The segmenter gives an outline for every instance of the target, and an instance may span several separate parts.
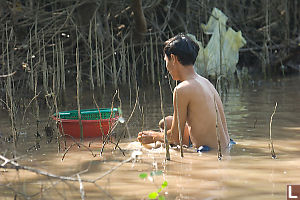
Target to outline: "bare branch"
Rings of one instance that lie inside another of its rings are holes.
[[[84,199],[85,196],[84,187],[79,174],[77,174],[77,177],[80,185],[80,189],[81,199],[84,200],[85,198]]]
[[[1,155],[0,154],[0,159],[4,161],[1,165],[0,168],[9,169],[24,170],[28,171],[41,175],[56,179],[58,179],[66,181],[74,181],[79,182],[79,178],[78,177],[76,178],[66,176],[62,176],[54,174],[41,170],[27,166],[24,166],[20,165],[14,161],[7,158]],[[96,181],[100,180],[104,177],[110,174],[120,167],[124,164],[131,161],[135,159],[134,157],[129,157],[129,158],[121,162],[115,166],[113,167],[108,171],[93,180],[85,179],[80,179],[81,182],[92,183],[96,183]],[[87,170],[82,171],[85,172],[87,172]]]
[[[276,159],[277,157],[275,153],[274,147],[273,145],[272,134],[272,130],[271,132],[272,128],[272,125],[273,117],[276,111],[277,107],[277,103],[276,101],[274,108],[274,110],[270,118],[269,129],[270,141],[269,146],[271,149],[271,154],[273,159]]]
[[[0,78],[6,78],[12,76],[17,72],[15,71],[11,73],[6,75],[0,75]]]

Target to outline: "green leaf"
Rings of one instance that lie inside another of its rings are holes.
[[[161,195],[158,197],[158,200],[165,200],[165,197]]]
[[[158,193],[157,192],[153,192],[148,195],[149,199],[156,199],[158,195]]]
[[[148,176],[147,173],[142,173],[138,175],[140,176],[139,177],[142,179],[148,178],[146,177]]]
[[[168,182],[166,181],[164,181],[161,186],[162,188],[162,189],[168,186]]]
[[[149,174],[152,176],[156,176],[161,175],[164,173],[160,170],[158,171],[153,171]]]
[[[162,190],[162,188],[159,188],[157,192],[158,193],[160,193]]]

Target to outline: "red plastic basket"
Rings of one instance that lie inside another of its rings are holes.
[[[81,110],[80,115],[81,113],[81,119],[83,130],[83,137],[88,138],[99,137],[103,135],[107,135],[109,131],[115,124],[119,117],[117,107],[112,109],[89,109]],[[63,111],[53,115],[52,118],[57,121],[60,133],[69,135],[75,138],[80,138],[80,126],[78,116],[78,110],[73,110],[71,111]]]

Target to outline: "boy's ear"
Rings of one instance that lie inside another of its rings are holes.
[[[177,55],[176,57],[174,54],[171,54],[170,57],[172,59],[170,59],[173,64],[174,65],[176,61],[178,61]]]

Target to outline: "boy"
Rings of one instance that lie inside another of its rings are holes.
[[[216,120],[218,116],[218,133],[220,137],[220,144],[222,149],[227,147],[230,139],[228,133],[222,102],[217,92],[212,84],[206,79],[196,73],[193,66],[198,55],[199,47],[194,41],[187,36],[182,34],[179,34],[165,42],[164,51],[164,59],[166,63],[166,67],[173,79],[181,82],[175,89],[173,95],[173,99],[174,115],[166,118],[167,132],[168,139],[171,144],[179,144],[179,138],[178,119],[177,108],[178,106],[180,130],[183,135],[183,144],[189,146],[190,140],[194,147],[206,146],[216,149],[218,146],[216,130]],[[144,144],[152,143],[157,141],[164,142],[164,132],[146,131],[138,133],[138,141]],[[163,128],[163,121],[160,122],[160,127]]]

